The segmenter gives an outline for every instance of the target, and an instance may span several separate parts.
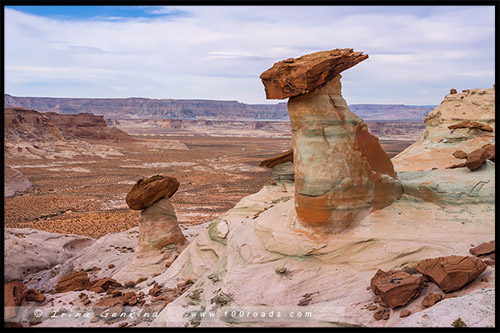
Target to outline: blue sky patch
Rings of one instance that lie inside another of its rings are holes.
[[[177,9],[169,9],[168,7],[156,6],[57,6],[46,5],[42,6],[6,6],[6,8],[10,8],[24,13],[61,20],[123,20],[137,18],[143,18],[147,19],[158,18],[165,18],[184,17],[189,16],[188,12]]]

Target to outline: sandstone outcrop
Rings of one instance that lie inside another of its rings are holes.
[[[141,213],[138,220],[139,228],[138,245],[134,252],[134,257],[131,263],[112,277],[123,284],[128,281],[161,273],[172,263],[187,245],[188,241],[180,229],[174,209],[169,199],[177,190],[179,183],[175,178],[156,175],[145,180],[140,179],[127,196],[127,204],[135,209],[142,207],[146,208]]]
[[[5,260],[5,278],[13,279],[17,277],[25,282],[29,288],[53,292],[58,282],[64,275],[74,271],[83,270],[88,274],[90,280],[94,282],[99,279],[108,278],[128,265],[134,256],[133,250],[137,247],[138,233],[138,226],[123,232],[107,234],[97,240],[81,236],[50,233],[32,229],[17,229],[7,228],[5,244],[9,248],[19,249],[13,252],[8,251]]]
[[[280,183],[284,181],[289,181],[293,182],[294,178],[293,153],[293,149],[291,149],[277,156],[266,159],[261,162],[258,166],[271,168],[274,179],[275,182]]]
[[[55,288],[55,293],[61,293],[71,291],[77,291],[89,289],[90,285],[90,282],[86,271],[81,270],[79,271],[71,272],[65,275],[60,279]]]
[[[443,170],[439,169],[424,171],[398,172],[398,178],[402,185],[404,193],[444,207],[461,205],[480,204],[494,204],[495,200],[495,163],[487,160],[481,168],[473,172],[463,167]]]
[[[481,123],[473,121],[466,120],[456,124],[448,126],[448,129],[452,130],[460,128],[479,129],[483,131],[493,132],[493,128],[491,126]]]
[[[400,197],[402,193],[392,163],[379,143],[377,138],[370,134],[365,123],[349,110],[341,94],[340,72],[357,64],[368,57],[360,52],[354,52],[351,48],[313,53],[296,59],[289,59],[279,62],[261,75],[267,98],[289,98],[288,107],[292,129],[292,138],[296,192],[294,197],[298,218],[304,224],[325,233],[335,233],[342,232],[354,225],[370,213],[371,209],[381,209]]]
[[[408,303],[420,293],[422,282],[421,278],[417,276],[414,276],[402,271],[393,271],[385,272],[379,269],[371,280],[371,289],[376,295],[380,295],[385,304],[386,304],[393,309],[397,307],[405,305]]]
[[[460,93],[446,95],[441,104],[428,114],[425,119],[425,129],[417,141],[392,159],[396,171],[412,171],[429,170],[433,168],[444,169],[457,163],[453,155],[457,149],[469,153],[488,144],[494,144],[495,140],[495,88],[487,89],[479,89],[465,90]]]
[[[31,188],[32,184],[23,174],[4,163],[4,197],[8,197],[12,196],[17,193],[21,193]]]
[[[438,285],[440,289],[446,293],[454,291],[459,289],[466,285],[480,276],[482,272],[486,269],[486,265],[479,259],[475,257],[471,257],[452,255],[451,256],[426,259],[419,262],[415,268],[421,273],[430,277],[434,283]]]
[[[443,300],[431,307],[420,312],[411,315],[394,326],[400,327],[420,327],[424,328],[439,327],[451,327],[451,325],[457,318],[461,318],[467,325],[467,327],[473,327],[482,328],[495,326],[495,288],[482,288],[468,294]]]
[[[306,55],[295,59],[291,58],[276,63],[269,69],[260,75],[265,87],[266,94],[266,98],[271,99],[282,99],[305,94],[331,80],[345,70],[368,58],[368,55],[363,55],[362,52],[353,52],[353,49],[337,49],[329,51],[322,51]]]
[[[470,249],[469,251],[472,255],[476,256],[480,256],[487,255],[493,253],[495,253],[495,241],[492,241],[487,243],[483,243],[477,246]]]
[[[85,248],[93,244],[95,240],[86,236],[57,234],[33,229],[6,228],[4,231],[4,247],[9,250],[5,252],[4,261],[4,281],[7,282],[15,280],[19,280],[23,281],[38,272],[49,270],[57,266],[67,262]],[[45,282],[49,276],[45,277],[38,276],[40,284]],[[32,285],[28,284],[29,288],[37,289],[41,289],[41,285]]]
[[[179,182],[173,177],[172,177],[158,175],[147,178],[138,180],[137,182],[126,196],[126,202],[131,209],[138,210],[143,210],[150,206],[155,202],[164,197],[171,197],[177,190],[179,186]]]

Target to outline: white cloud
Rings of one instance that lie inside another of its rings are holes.
[[[259,75],[277,61],[321,50],[349,47],[369,54],[370,59],[343,73],[344,95],[348,103],[381,103],[438,104],[450,88],[464,89],[491,86],[494,81],[494,7],[367,7],[269,6],[263,7],[187,6],[183,7],[146,7],[151,12],[172,14],[183,12],[189,14],[164,18],[77,21],[52,19],[25,14],[5,7],[5,71],[6,93],[19,96],[106,97],[193,98],[236,100],[248,103],[266,103],[265,94]]]

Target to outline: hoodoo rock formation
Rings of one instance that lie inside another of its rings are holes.
[[[368,132],[366,124],[349,109],[341,94],[341,72],[368,58],[360,52],[355,52],[351,49],[337,49],[330,51],[322,51],[297,58],[280,61],[261,75],[267,98],[280,99],[289,97],[288,106],[292,130],[292,139],[295,174],[295,202],[298,218],[303,224],[328,233],[336,233],[344,231],[362,219],[374,209],[381,209],[402,195],[392,163],[376,138]]]
[[[122,283],[144,277],[150,277],[165,271],[189,243],[179,227],[174,208],[168,199],[177,191],[179,183],[175,178],[157,175],[146,179],[140,179],[134,186],[127,196],[126,201],[130,208],[142,211],[138,219],[139,231],[138,245],[135,250],[134,257],[131,263],[112,277]]]

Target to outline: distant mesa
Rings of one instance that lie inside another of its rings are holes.
[[[21,97],[4,94],[4,107],[20,107],[34,109],[40,112],[55,112],[59,114],[67,114],[90,113],[105,116],[108,126],[119,126],[119,120],[124,119],[135,120],[133,119],[166,120],[170,121],[172,128],[182,126],[182,122],[199,121],[209,126],[211,121],[247,120],[288,121],[287,103],[283,102],[275,104],[247,104],[234,101],[206,100],[160,99],[136,98],[64,98],[42,97]],[[394,120],[421,121],[435,106],[424,105],[419,106],[396,104],[354,104],[349,106],[352,111],[365,120],[382,120],[389,121]],[[257,126],[264,125],[259,122]]]
[[[75,115],[65,114],[61,114],[53,112],[45,113],[43,114],[47,117],[59,128],[66,139],[76,138],[83,139],[106,140],[113,140],[123,142],[132,141],[133,139],[130,135],[119,129],[112,127],[107,127],[106,121],[105,121],[103,116],[95,115],[88,113],[80,113]]]
[[[4,108],[5,120],[5,124],[9,125],[6,129],[9,140],[17,135],[22,136],[25,132],[24,136],[30,138],[34,136],[42,140],[65,140],[70,140],[75,138],[82,139],[116,140],[123,141],[129,141],[134,139],[130,135],[116,128],[107,127],[104,117],[88,113],[70,114],[61,114],[53,112],[43,113],[35,110],[31,110],[17,107]]]

